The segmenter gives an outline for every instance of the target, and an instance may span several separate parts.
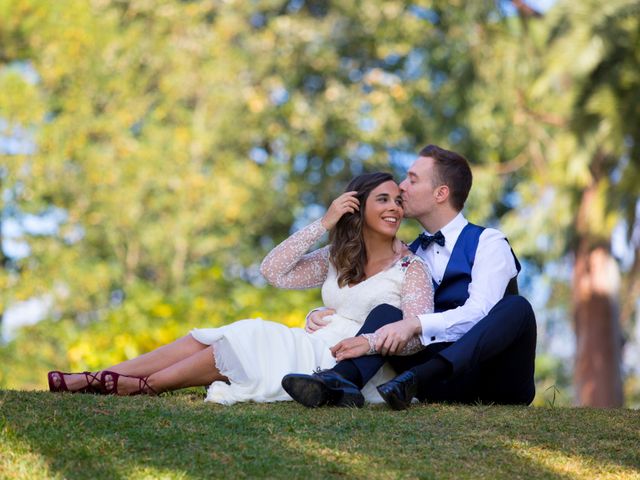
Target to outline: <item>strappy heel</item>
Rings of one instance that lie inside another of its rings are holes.
[[[47,374],[49,390],[51,392],[89,393],[101,393],[102,389],[101,387],[102,383],[98,375],[87,371],[77,373],[71,372],[51,371]],[[64,378],[65,375],[76,375],[79,374],[84,374],[87,385],[77,390],[70,390],[67,385]],[[56,375],[59,380],[57,387],[55,384]]]
[[[121,395],[118,391],[118,382],[121,377],[137,379],[138,381],[138,390],[137,390],[126,395],[138,395],[143,394],[154,395],[158,395],[158,392],[151,387],[148,383],[149,376],[142,377],[120,374],[116,372],[107,370],[102,372],[100,379],[100,383],[102,387],[102,393],[109,395]],[[106,375],[112,376],[111,377],[112,386],[109,388],[106,384]]]

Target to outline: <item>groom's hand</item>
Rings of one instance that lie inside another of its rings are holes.
[[[335,314],[335,310],[330,308],[323,308],[325,309],[312,311],[307,317],[305,329],[308,333],[312,333],[326,326],[330,322],[323,319],[326,317]]]
[[[382,355],[395,355],[402,351],[410,339],[421,331],[421,326],[417,317],[401,320],[384,326],[377,330],[378,339],[376,343],[376,350]]]
[[[338,362],[346,359],[355,358],[366,355],[370,348],[368,340],[362,336],[358,336],[356,337],[348,338],[341,341],[330,349],[331,352]]]

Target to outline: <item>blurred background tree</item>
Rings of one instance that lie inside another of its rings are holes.
[[[477,83],[478,103],[467,124],[472,125],[478,138],[496,138],[481,147],[491,149],[484,155],[501,155],[501,161],[496,170],[517,181],[508,193],[509,211],[503,218],[503,225],[521,252],[544,268],[562,258],[572,269],[570,294],[565,301],[570,302],[576,338],[576,350],[574,384],[578,404],[596,406],[621,406],[623,401],[621,364],[624,336],[619,324],[622,319],[625,334],[632,333],[640,290],[638,257],[637,218],[639,184],[640,96],[640,2],[621,0],[603,6],[600,2],[558,3],[543,16],[522,9],[504,28],[489,30],[487,41],[478,53],[482,81]],[[632,262],[614,259],[612,241],[625,239]],[[624,295],[620,296],[621,279],[625,286]],[[551,283],[566,282],[564,275]]]
[[[34,0],[0,0],[0,173],[3,246],[1,260],[2,312],[31,299],[46,308],[45,320],[21,329],[1,348],[0,386],[15,388],[42,388],[47,368],[92,369],[136,355],[187,332],[192,327],[258,316],[301,326],[306,311],[320,302],[319,292],[279,292],[265,285],[257,270],[261,256],[293,230],[322,215],[324,208],[350,177],[366,169],[394,169],[400,176],[421,146],[433,142],[465,154],[474,164],[475,183],[466,215],[477,223],[500,221],[528,268],[523,291],[530,294],[544,285],[554,294],[537,305],[541,324],[566,323],[573,312],[577,344],[575,401],[585,405],[619,405],[622,401],[621,332],[633,333],[639,295],[637,217],[639,117],[638,2],[614,0],[604,8],[595,2],[559,2],[542,14],[523,2],[262,0],[256,1],[109,0],[41,2]],[[569,388],[564,362],[539,352],[539,404],[547,387]],[[612,242],[623,238],[628,258],[613,258]],[[419,229],[407,223],[401,234],[409,240]],[[618,300],[620,275],[625,292]]]

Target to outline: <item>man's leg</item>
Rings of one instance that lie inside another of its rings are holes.
[[[477,383],[477,395],[479,400],[487,403],[528,405],[532,402],[535,395],[534,371],[535,367],[535,354],[537,334],[535,317],[532,310],[521,317],[521,329],[514,341],[506,348],[491,358],[479,364],[479,379]]]
[[[308,407],[316,407],[324,405],[349,406],[362,406],[365,402],[360,390],[384,363],[385,359],[379,355],[371,355],[339,362],[334,368],[309,375],[293,373],[283,377],[282,384],[285,391],[296,401]],[[400,309],[383,303],[372,310],[357,334],[372,333],[382,326],[397,321],[403,317]]]
[[[448,342],[432,343],[416,354],[409,356],[396,356],[388,357],[390,364],[396,372],[403,372],[391,381],[377,387],[379,393],[389,406],[396,410],[406,409],[414,397],[419,396],[419,388],[415,369],[420,368],[421,377],[428,376],[431,382],[436,382],[449,376],[451,372],[451,364],[438,354],[453,343]]]
[[[406,408],[411,399],[406,397],[412,393],[422,400],[437,402],[443,401],[469,403],[480,400],[497,403],[530,404],[535,392],[533,378],[535,355],[536,331],[535,316],[529,303],[521,296],[508,296],[499,302],[488,315],[457,341],[440,351],[433,359],[415,367],[381,387],[380,394],[395,408]],[[443,360],[448,364],[449,372],[442,368]]]
[[[343,377],[361,388],[369,381],[382,366],[386,360],[383,356],[377,354],[375,355],[368,355],[353,359],[345,360],[339,362],[331,369]],[[370,312],[361,328],[357,333],[356,336],[366,333],[373,333],[383,326],[397,321],[402,319],[402,310],[387,304],[383,304],[376,307]]]

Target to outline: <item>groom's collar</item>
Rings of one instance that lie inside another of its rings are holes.
[[[465,226],[469,223],[462,213],[460,212],[457,216],[452,219],[449,223],[439,230],[445,236],[446,245],[450,246],[456,243],[458,237]],[[437,232],[428,232],[426,229],[425,231],[428,235],[432,235]]]

